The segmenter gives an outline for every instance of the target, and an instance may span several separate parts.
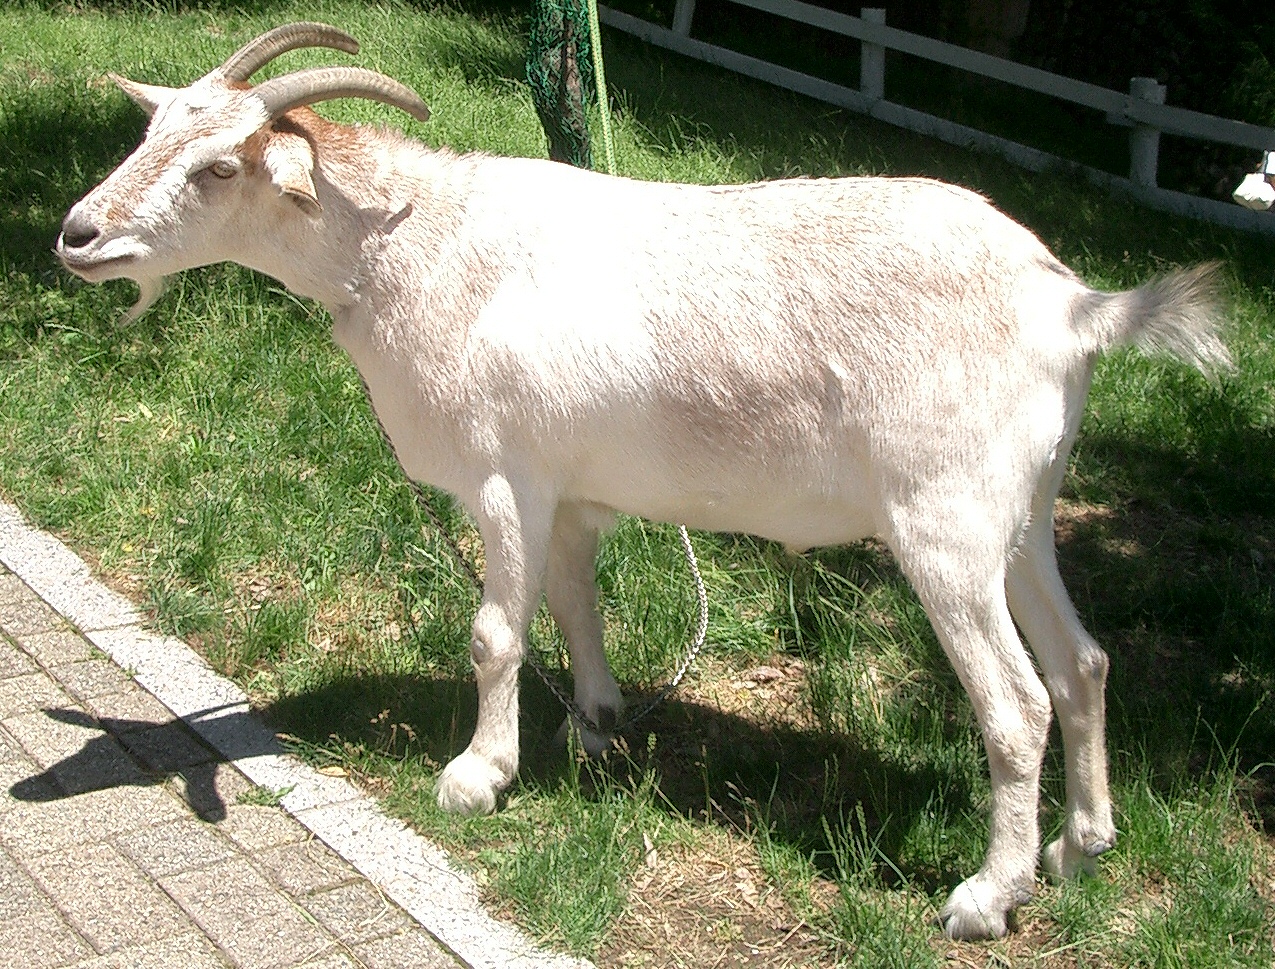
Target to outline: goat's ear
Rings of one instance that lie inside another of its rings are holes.
[[[133,81],[113,73],[108,73],[108,77],[151,118],[158,109],[169,102],[176,93],[176,89]]]
[[[289,198],[311,217],[318,217],[323,210],[318,200],[312,176],[315,162],[313,150],[308,140],[298,134],[274,130],[268,133],[263,152],[263,164],[272,182],[284,196]]]

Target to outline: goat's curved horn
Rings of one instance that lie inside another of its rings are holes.
[[[322,101],[348,97],[364,98],[382,102],[399,108],[421,121],[429,120],[429,108],[415,91],[390,77],[368,69],[349,67],[328,67],[307,69],[267,80],[251,89],[264,104],[271,118],[277,118],[290,109]]]
[[[216,70],[226,80],[244,82],[254,73],[275,58],[288,51],[305,47],[327,47],[353,54],[358,52],[359,44],[353,37],[332,26],[314,22],[295,22],[275,28],[257,37],[240,48]]]

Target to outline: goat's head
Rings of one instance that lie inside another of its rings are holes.
[[[425,121],[429,109],[414,91],[375,71],[348,67],[306,69],[250,86],[247,78],[274,58],[296,48],[321,46],[356,53],[358,42],[336,28],[316,23],[294,23],[271,30],[245,45],[221,65],[186,88],[172,89],[110,76],[151,118],[142,144],[102,182],[69,210],[55,249],[66,268],[92,282],[128,277],[138,283],[142,294],[125,319],[135,319],[158,297],[166,274],[235,257],[246,239],[260,236],[271,221],[271,206],[296,206],[314,218],[321,212],[312,177],[315,161],[313,144],[281,120],[287,112],[322,100],[359,96],[392,104]]]

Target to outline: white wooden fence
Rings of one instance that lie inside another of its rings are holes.
[[[1160,188],[1156,183],[1160,133],[1254,149],[1254,163],[1260,151],[1275,149],[1275,130],[1165,105],[1166,87],[1148,78],[1133,78],[1127,94],[889,27],[882,9],[864,8],[859,18],[792,0],[729,0],[737,4],[861,41],[860,89],[848,88],[690,37],[695,0],[677,0],[671,30],[600,5],[601,22],[659,46],[954,145],[996,153],[1032,171],[1071,171],[1107,188],[1130,196],[1146,206],[1250,231],[1275,234],[1275,214],[1248,210],[1236,205]],[[1101,111],[1108,122],[1130,128],[1130,173],[1127,179],[892,102],[885,97],[885,49],[894,50]]]

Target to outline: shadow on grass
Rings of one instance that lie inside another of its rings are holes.
[[[66,81],[33,86],[31,96],[11,100],[0,113],[0,222],[0,267],[34,276],[45,283],[70,278],[60,270],[52,251],[65,213],[75,201],[100,181],[140,140],[145,118],[127,99],[96,100]]]
[[[662,807],[688,818],[728,823],[742,830],[768,823],[774,838],[807,851],[825,850],[829,824],[835,833],[860,811],[874,837],[889,815],[906,823],[886,826],[891,831],[905,832],[907,817],[931,807],[939,790],[946,808],[957,812],[970,809],[970,794],[958,776],[930,767],[915,767],[893,761],[859,745],[854,737],[786,727],[764,726],[706,704],[671,699],[624,734],[625,756],[614,758],[601,775],[625,787],[638,775],[654,773]],[[470,681],[377,675],[338,679],[323,687],[278,700],[262,711],[267,720],[308,747],[343,751],[357,759],[362,752],[409,759],[431,770],[462,751],[472,732],[476,711],[475,688]],[[568,754],[556,736],[565,714],[557,701],[534,676],[522,676],[520,786],[552,789],[569,774]],[[960,879],[956,870],[904,870],[908,878],[931,889],[950,886]],[[881,846],[888,857],[898,854],[887,838]]]
[[[1059,513],[1060,561],[1066,582],[1087,627],[1112,657],[1108,702],[1109,745],[1114,763],[1149,768],[1152,780],[1168,791],[1181,779],[1214,770],[1238,770],[1252,813],[1270,835],[1275,833],[1275,664],[1275,500],[1271,480],[1275,449],[1268,433],[1255,433],[1221,460],[1193,463],[1146,440],[1098,437],[1085,443],[1090,458],[1118,459],[1124,480],[1134,482],[1120,491],[1118,505],[1067,502]]]

